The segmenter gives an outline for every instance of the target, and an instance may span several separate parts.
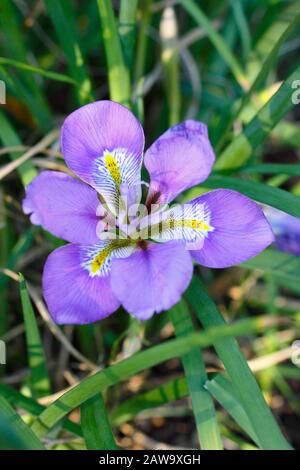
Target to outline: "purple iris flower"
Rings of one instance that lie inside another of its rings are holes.
[[[99,230],[103,208],[111,222],[119,209],[124,212],[118,200],[126,194],[132,206],[140,204],[141,170],[144,146],[144,134],[140,123],[126,107],[110,101],[100,101],[81,107],[66,118],[62,130],[62,152],[68,166],[80,179],[75,179],[65,173],[46,171],[37,176],[28,187],[23,205],[24,212],[31,215],[31,221],[70,243],[57,249],[48,256],[43,273],[43,293],[50,312],[56,322],[63,324],[80,324],[94,322],[111,314],[121,305],[131,314],[142,320],[171,307],[178,302],[191,281],[194,260],[207,267],[222,268],[240,263],[256,255],[273,242],[273,233],[260,207],[250,199],[232,190],[221,189],[206,193],[184,205],[166,208],[181,192],[204,181],[211,171],[215,158],[207,133],[207,127],[202,123],[189,120],[170,128],[146,151],[143,161],[151,179],[145,205],[151,213],[135,218],[134,228],[144,235],[136,238],[130,224],[115,224],[122,235],[111,240],[101,236],[107,232]],[[146,228],[149,223],[153,230],[148,237]]]
[[[299,219],[279,210],[269,206],[265,206],[263,209],[266,216],[271,226],[275,236],[275,244],[279,251],[285,252],[300,256],[300,221]]]

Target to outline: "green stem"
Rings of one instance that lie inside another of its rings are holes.
[[[179,52],[176,46],[177,40],[177,23],[174,8],[166,8],[163,14],[160,25],[160,32],[162,48],[161,55],[161,59],[163,67],[163,71],[166,93],[168,101],[169,113],[169,125],[172,126],[180,121],[180,105],[181,101],[180,96],[179,62]]]
[[[136,12],[137,8],[138,0],[121,0],[120,4],[119,25],[119,33],[123,51],[124,56],[129,70],[132,70],[136,33]]]

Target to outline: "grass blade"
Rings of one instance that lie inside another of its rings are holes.
[[[20,293],[22,305],[25,326],[27,346],[29,364],[31,371],[30,381],[33,397],[39,397],[48,395],[51,393],[50,384],[46,363],[42,342],[30,299],[26,287],[24,278],[20,273]]]
[[[207,347],[221,338],[247,333],[248,334],[253,331],[265,331],[267,325],[275,325],[278,321],[276,317],[271,317],[263,317],[241,320],[231,325],[227,325],[223,321],[217,326],[203,332],[191,333],[182,338],[170,340],[141,352],[135,354],[130,357],[103,370],[87,378],[67,392],[62,397],[57,400],[40,415],[33,424],[32,428],[38,436],[42,436],[48,433],[54,425],[73,409],[79,406],[87,400],[111,386],[125,380],[131,376],[141,371],[160,363],[175,357],[180,357],[186,354],[194,347]]]
[[[220,450],[223,448],[213,400],[204,388],[205,383],[207,380],[207,376],[200,348],[195,348],[182,357],[182,361],[187,381],[192,402],[192,406],[195,419],[201,450]],[[176,336],[183,337],[190,333],[194,332],[195,330],[188,308],[184,300],[171,309],[170,316],[174,326]]]
[[[237,397],[234,389],[231,383],[221,374],[217,374],[213,379],[206,382],[205,387],[212,395],[233,418],[237,423],[251,438],[255,442],[259,445],[257,437],[250,422],[246,413]]]
[[[257,256],[242,264],[241,267],[262,272],[263,273],[275,277],[277,282],[286,288],[296,293],[300,294],[300,257],[269,249],[261,253]]]
[[[236,339],[232,337],[224,337],[218,341],[214,342],[214,346],[230,377],[233,385],[237,391],[240,401],[258,438],[261,448],[266,449],[290,449],[290,446],[282,434],[272,414],[265,401],[257,383],[249,367],[240,350]],[[206,292],[199,278],[194,278],[187,292],[187,297],[200,321],[206,329],[226,324],[224,320],[211,299]]]
[[[102,395],[99,394],[94,397],[86,401],[81,407],[81,425],[86,444],[87,450],[114,450],[118,449],[112,431]]]
[[[118,29],[122,46],[125,61],[129,70],[132,70],[134,58],[134,54],[136,31],[136,13],[138,2],[138,0],[121,0],[120,2],[119,25],[119,29]]]
[[[266,184],[232,177],[212,176],[205,181],[204,186],[211,188],[229,188],[238,191],[255,200],[268,205],[275,207],[296,217],[300,218],[300,197],[279,188],[273,187]]]
[[[130,107],[131,101],[131,89],[129,72],[124,60],[121,43],[119,38],[117,25],[111,1],[109,0],[97,0],[99,13],[102,27],[102,34],[105,50],[107,63],[110,94],[111,99],[124,105]]]
[[[23,450],[45,450],[43,445],[27,425],[23,421],[6,400],[0,395],[0,449]]]
[[[248,86],[247,80],[245,75],[239,63],[225,42],[222,37],[208,18],[196,3],[192,0],[181,0],[180,3],[188,12],[194,19],[198,25],[202,27],[206,31],[207,35],[221,56],[227,64],[233,74],[233,75],[242,88],[247,88]]]
[[[164,384],[158,387],[140,394],[121,403],[112,411],[111,419],[114,426],[119,426],[125,422],[132,420],[138,414],[148,409],[159,407],[172,401],[178,400],[187,396],[188,396],[189,392],[185,377],[184,377],[171,380]]]
[[[42,130],[47,131],[51,125],[52,117],[46,100],[40,86],[34,77],[29,76],[28,73],[20,73],[19,80],[8,73],[9,81],[5,75],[4,79],[9,87],[12,87],[15,94],[21,98],[25,105],[29,107],[31,110],[36,122]],[[20,23],[14,3],[9,0],[2,0],[0,3],[0,24],[4,34],[4,40],[5,48],[11,57],[23,63],[27,63],[29,54],[25,45],[22,29]]]
[[[253,153],[256,147],[262,143],[269,135],[272,130],[276,125],[294,106],[292,96],[295,90],[292,86],[293,82],[299,78],[300,70],[300,65],[294,71],[283,83],[278,90],[272,97],[259,111],[255,116],[239,135],[228,145],[215,164],[215,169],[221,170],[231,168],[242,166],[250,157]]]
[[[226,124],[226,129],[223,131],[221,139],[218,143],[217,150],[225,139],[228,132],[232,127],[234,122],[239,116],[241,112],[249,102],[255,92],[259,90],[265,83],[267,77],[271,70],[278,55],[279,50],[299,21],[300,17],[300,2],[296,1],[283,10],[280,16],[267,30],[261,39],[259,40],[251,54],[249,60],[246,65],[247,69],[246,75],[251,84],[250,88],[243,96],[240,104],[236,106]],[[239,2],[232,1],[232,5],[238,5]]]
[[[33,66],[16,60],[3,57],[0,57],[0,65],[8,65],[16,68],[30,73],[34,73],[52,80],[58,81],[71,84],[76,86],[80,85],[76,81],[67,75],[51,71],[45,70],[39,67]]]
[[[300,164],[277,164],[267,163],[265,164],[250,165],[242,167],[237,170],[239,173],[256,174],[279,174],[295,176],[300,176]]]
[[[9,121],[4,114],[0,110],[0,139],[4,146],[16,146],[23,145],[19,138]],[[37,174],[36,170],[29,160],[22,165],[18,167],[17,171],[19,172],[23,185],[27,186]],[[14,152],[10,154],[10,159],[15,160],[23,154],[20,152]]]
[[[60,42],[62,48],[65,54],[70,73],[70,74],[76,83],[80,84],[77,90],[77,95],[79,104],[86,104],[92,100],[91,92],[92,86],[90,79],[87,73],[76,29],[76,24],[73,13],[73,9],[70,4],[69,0],[45,0],[45,4]]]
[[[235,0],[230,0],[230,3],[234,16],[240,35],[243,54],[243,58],[246,59],[250,53],[251,47],[251,37],[247,20],[245,15],[243,1],[236,2]]]
[[[33,416],[36,416],[43,412],[46,408],[46,406],[42,405],[31,397],[27,397],[8,385],[0,383],[0,395],[3,397],[13,406],[24,410]],[[74,422],[64,418],[63,424],[63,428],[68,431],[73,433],[80,437],[84,436],[83,435],[80,426]]]

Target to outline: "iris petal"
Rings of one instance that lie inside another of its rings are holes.
[[[150,243],[146,242],[129,257],[125,259],[113,259],[111,269],[112,288],[115,295],[121,302],[126,310],[141,320],[144,320],[150,317],[155,313],[159,313],[170,308],[179,301],[182,294],[189,285],[192,275],[193,268],[191,258],[188,252],[180,242],[171,241],[166,243]]]
[[[116,211],[121,185],[134,186],[140,182],[140,174],[144,144],[144,134],[140,123],[126,107],[111,101],[99,101],[81,107],[68,116],[63,125],[61,141],[63,154],[67,164],[79,177],[92,186],[103,196],[112,209]]]
[[[26,196],[23,202],[23,210],[26,214],[30,214],[31,222],[36,225],[40,225],[54,235],[71,242],[77,243],[90,244],[94,243],[98,240],[97,233],[97,225],[99,221],[98,213],[100,204],[97,195],[96,191],[81,182],[62,172],[50,171],[44,171],[34,179],[30,185],[26,188]]]
[[[44,268],[43,277],[43,290],[45,299],[51,315],[56,323],[61,324],[82,324],[91,323],[106,317],[115,311],[120,305],[120,303],[112,292],[110,276],[108,275],[91,277],[88,270],[82,266],[82,247],[70,244],[57,249],[49,255]]]
[[[209,141],[206,124],[192,120],[188,120],[180,124],[176,125],[168,130],[152,144],[145,154],[145,165],[150,175],[150,185],[148,199],[148,204],[153,202],[166,203],[170,202],[179,194],[183,191],[205,180],[210,173],[215,157],[213,150]]]
[[[193,204],[205,204],[210,212],[210,223],[214,230],[208,234],[204,241],[202,249],[198,250],[192,250],[191,255],[202,265],[214,268],[222,268],[232,266],[243,262],[259,253],[274,241],[274,236],[270,226],[261,209],[256,203],[240,193],[231,190],[219,189],[205,194],[192,201]]]

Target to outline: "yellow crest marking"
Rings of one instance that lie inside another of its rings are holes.
[[[122,180],[120,171],[115,157],[111,154],[106,154],[105,157],[105,163],[106,167],[117,187],[121,185]]]
[[[172,219],[170,219],[166,222],[169,223],[169,227],[170,229],[181,228],[188,228],[196,230],[206,231],[210,231],[212,228],[210,225],[201,220],[193,219],[182,219],[178,220]]]
[[[117,241],[113,241],[98,253],[92,261],[91,264],[91,272],[94,274],[98,272],[100,270],[104,263],[114,250],[120,248],[124,248],[130,246],[131,242],[130,240],[115,240]]]

